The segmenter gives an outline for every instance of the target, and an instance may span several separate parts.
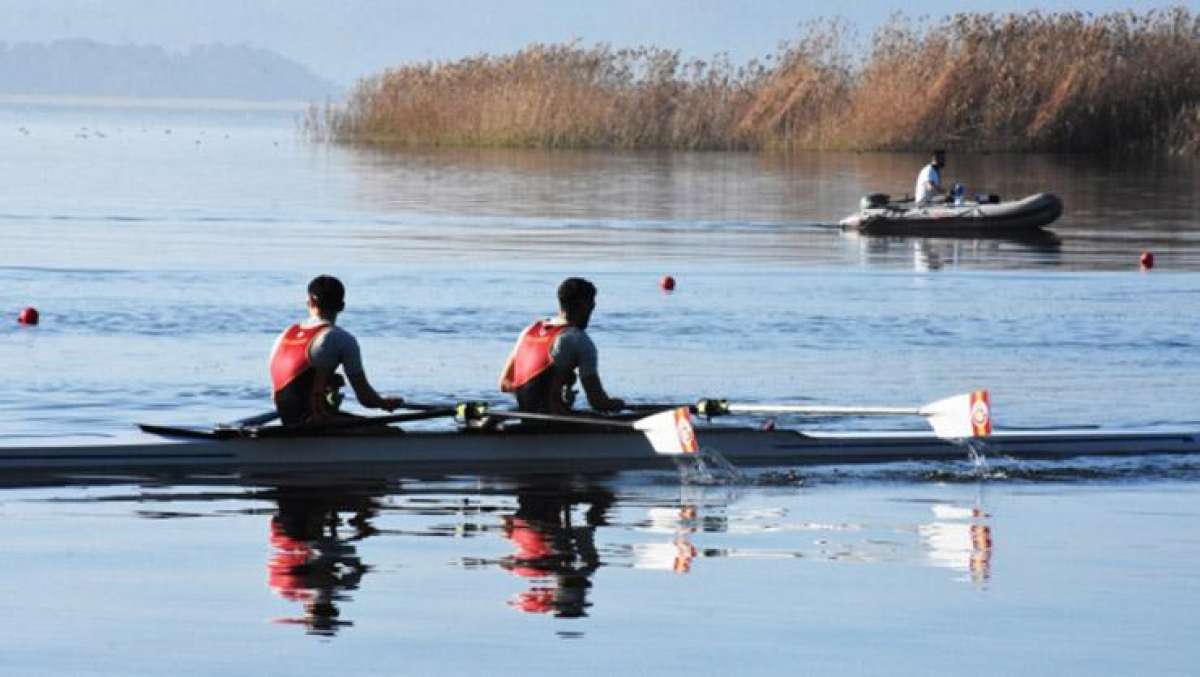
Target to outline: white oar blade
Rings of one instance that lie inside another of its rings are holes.
[[[642,431],[650,441],[656,453],[667,455],[675,455],[694,454],[698,452],[699,447],[688,407],[680,407],[643,418],[634,422],[635,429]]]
[[[921,407],[920,414],[925,417],[937,436],[950,439],[962,439],[988,436],[991,432],[991,410],[989,393],[985,390],[979,390],[971,393],[950,397]]]

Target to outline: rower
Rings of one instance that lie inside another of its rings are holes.
[[[586,330],[595,305],[596,287],[585,279],[572,277],[563,281],[558,288],[559,312],[556,317],[535,321],[522,332],[504,367],[499,383],[500,391],[515,393],[520,411],[561,415],[570,413],[574,395],[573,388],[577,373],[592,410],[611,411],[623,409],[626,405],[622,399],[609,397],[601,382],[597,368],[598,360],[597,350]]]
[[[914,193],[914,198],[917,205],[922,205],[945,199],[946,192],[942,185],[942,178],[941,174],[946,162],[944,150],[939,149],[932,152],[930,164],[926,165],[920,172],[917,178]]]
[[[283,424],[290,425],[348,417],[336,411],[341,398],[338,391],[343,383],[336,370],[342,366],[360,404],[366,407],[391,411],[403,405],[403,398],[381,396],[370,384],[363,369],[359,345],[354,336],[335,324],[338,313],[344,309],[344,285],[332,276],[322,275],[313,279],[308,286],[307,306],[309,317],[285,330],[276,341],[272,351],[270,369],[273,387],[273,399]]]

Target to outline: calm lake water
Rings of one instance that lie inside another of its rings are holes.
[[[706,397],[911,406],[979,386],[991,389],[998,424],[1012,426],[1199,427],[1200,161],[1103,161],[1088,157],[951,156],[949,174],[974,189],[1015,197],[1044,190],[1060,194],[1068,210],[1045,241],[862,239],[831,229],[868,192],[908,193],[922,157],[898,155],[756,155],[490,151],[383,152],[306,143],[289,113],[0,105],[0,315],[0,360],[8,374],[0,395],[0,442],[44,435],[124,432],[136,421],[204,424],[267,409],[266,357],[275,334],[302,313],[304,283],[320,271],[339,275],[349,286],[343,324],[359,337],[373,383],[413,400],[493,399],[496,375],[518,331],[534,317],[554,311],[554,288],[565,275],[587,275],[601,288],[592,331],[609,391],[636,402]],[[192,477],[58,478],[35,484],[0,477],[0,596],[7,601],[0,665],[5,674],[185,674],[356,671],[368,674],[647,671],[658,673],[1195,673],[1200,461],[1148,457],[1044,463],[993,462],[983,478],[967,463],[761,471],[745,487],[685,487],[670,473],[551,479],[405,476],[327,487],[318,478]],[[42,325],[20,328],[12,319],[25,304],[41,309]],[[805,421],[821,428],[879,427],[879,421]],[[1152,272],[1137,269],[1143,249],[1157,256]],[[656,288],[668,272],[680,283],[672,295]]]

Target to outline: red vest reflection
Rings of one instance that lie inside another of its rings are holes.
[[[584,617],[591,604],[586,597],[591,585],[590,576],[602,565],[594,543],[595,528],[604,522],[604,515],[614,496],[606,490],[562,494],[552,490],[524,489],[518,492],[518,511],[514,515],[503,517],[503,532],[516,551],[499,562],[501,566],[515,575],[530,579],[530,587],[508,601],[511,607],[527,613],[552,613],[558,617]],[[581,502],[591,503],[585,514],[585,526],[574,526],[572,512],[575,504]]]
[[[272,553],[267,565],[268,585],[282,599],[303,604],[303,616],[275,619],[277,623],[304,625],[309,634],[332,636],[342,627],[353,625],[350,621],[341,620],[338,603],[350,600],[348,592],[358,588],[361,578],[370,569],[358,556],[353,542],[372,534],[369,519],[375,512],[373,498],[361,496],[344,496],[321,489],[294,490],[280,489],[279,510],[270,522],[270,542]],[[342,522],[338,512],[343,509],[355,511],[348,523],[355,529],[349,537],[340,536],[338,529]]]

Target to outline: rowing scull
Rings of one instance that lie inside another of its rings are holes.
[[[0,438],[0,470],[198,468],[219,470],[244,468],[300,469],[318,467],[349,469],[382,464],[434,471],[616,471],[628,469],[673,467],[670,459],[655,452],[649,440],[640,432],[625,429],[531,430],[520,427],[498,430],[383,431],[377,435],[336,435],[218,439],[167,437],[141,433],[103,437]],[[702,444],[719,450],[727,459],[740,466],[774,466],[928,460],[955,461],[967,458],[963,446],[926,432],[820,432],[704,424],[695,430]],[[1162,453],[1200,453],[1200,430],[1094,431],[997,430],[987,439],[983,449],[988,457],[1055,458],[1089,455],[1128,455]]]

